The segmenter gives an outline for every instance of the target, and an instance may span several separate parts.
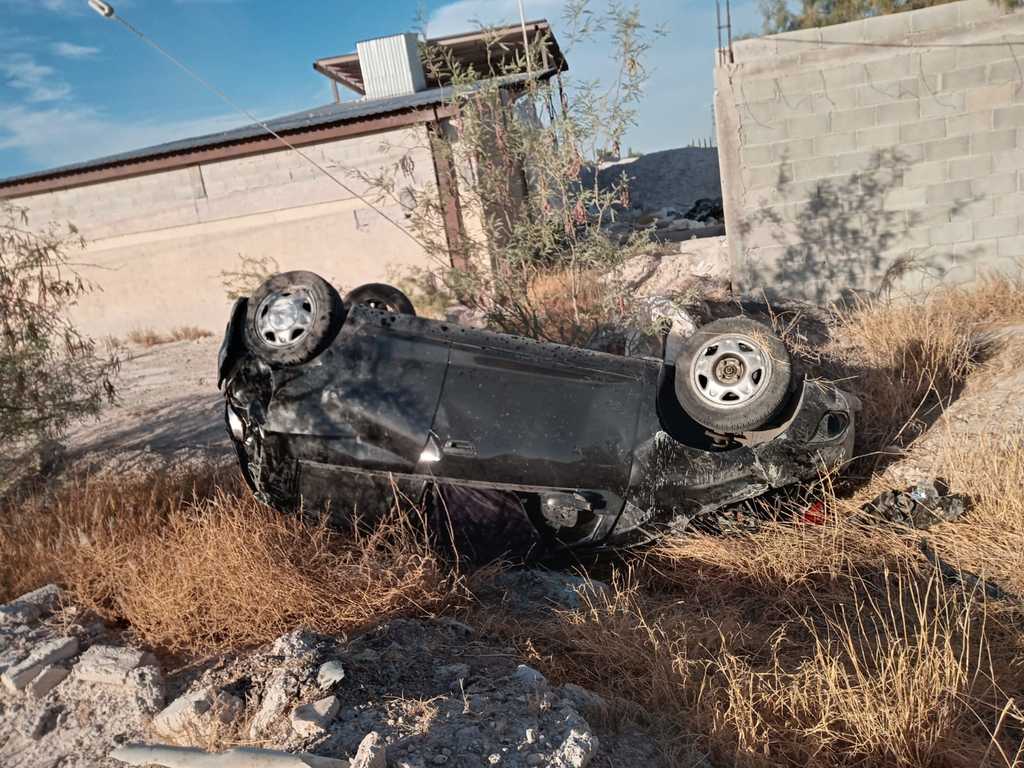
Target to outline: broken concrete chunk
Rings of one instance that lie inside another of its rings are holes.
[[[31,739],[38,740],[54,730],[66,717],[64,708],[59,705],[49,705],[35,711],[24,721],[22,732]]]
[[[0,626],[11,626],[19,624],[27,624],[35,621],[40,617],[41,613],[36,605],[19,603],[15,601],[11,603],[0,605]]]
[[[608,705],[605,699],[598,694],[575,684],[567,683],[561,687],[561,692],[564,697],[569,700],[578,711],[585,714],[589,712],[599,712],[606,709]]]
[[[298,658],[309,655],[315,650],[316,638],[306,631],[300,628],[280,637],[273,643],[271,654],[288,658]]]
[[[553,757],[551,765],[560,768],[586,768],[597,751],[599,745],[597,737],[585,728],[572,728],[565,738],[558,751]]]
[[[330,690],[344,679],[345,675],[345,671],[341,661],[337,660],[330,660],[320,666],[317,676],[317,683],[321,690]]]
[[[537,670],[527,665],[519,664],[512,676],[525,685],[537,687],[547,684],[545,676]]]
[[[53,612],[60,604],[61,592],[60,588],[53,584],[49,584],[24,594],[6,604],[0,606],[0,626],[28,623],[35,621],[42,616]]]
[[[336,696],[330,696],[312,703],[298,706],[291,712],[291,725],[294,732],[304,737],[316,736],[324,732],[337,713],[340,705]]]
[[[261,737],[285,712],[299,686],[299,681],[295,676],[285,669],[275,669],[268,678],[265,686],[261,703],[250,725],[250,735],[255,738]]]
[[[130,671],[127,675],[124,686],[125,690],[131,693],[142,710],[148,712],[155,712],[164,706],[165,700],[165,683],[160,669],[155,666],[142,666]]]
[[[32,697],[40,698],[44,696],[51,690],[68,676],[70,670],[66,667],[58,664],[55,664],[44,667],[42,670],[27,686],[27,691]]]
[[[361,742],[355,756],[349,763],[349,768],[386,768],[386,747],[377,731],[372,731],[365,736]]]
[[[223,691],[216,691],[210,687],[187,693],[179,697],[153,718],[154,731],[164,737],[174,739],[189,735],[202,730],[216,717],[223,723],[229,723],[241,714],[243,707],[242,702],[236,697]]]
[[[159,765],[168,768],[348,768],[348,761],[302,753],[293,754],[279,751],[253,748],[235,748],[222,753],[211,753],[198,748],[154,745],[130,744],[115,749],[109,757],[122,762],[136,766]]]
[[[2,676],[3,683],[12,692],[20,691],[41,672],[44,667],[74,656],[78,650],[78,640],[73,637],[61,637],[33,648],[27,658],[7,669]]]
[[[128,684],[130,672],[138,667],[156,665],[156,659],[152,654],[138,649],[105,645],[93,645],[82,654],[75,671],[76,677],[82,681],[111,686],[124,686]]]

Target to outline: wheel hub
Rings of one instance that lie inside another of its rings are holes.
[[[702,398],[717,408],[732,408],[748,403],[762,393],[771,375],[771,359],[760,344],[751,337],[738,334],[729,334],[712,339],[705,347],[702,353],[695,358],[691,366],[691,383]]]
[[[728,356],[721,358],[715,366],[713,373],[718,382],[723,385],[730,386],[734,385],[741,380],[745,372],[745,368],[741,360]]]
[[[265,298],[257,309],[256,318],[257,330],[263,340],[271,346],[280,347],[289,346],[302,340],[310,332],[316,312],[316,300],[305,288],[296,288],[286,291],[273,293]]]

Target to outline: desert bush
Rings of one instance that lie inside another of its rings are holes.
[[[252,257],[239,254],[237,268],[230,270],[221,270],[220,276],[227,298],[233,300],[250,296],[264,282],[271,276],[281,271],[277,260],[270,256],[260,257]]]
[[[493,41],[490,70],[482,71],[460,64],[445,48],[427,46],[423,53],[430,75],[453,85],[451,104],[456,114],[447,127],[430,135],[437,161],[455,175],[464,225],[456,243],[449,242],[440,201],[436,195],[403,196],[400,188],[407,157],[378,175],[357,174],[381,200],[404,205],[409,227],[428,253],[451,253],[457,267],[440,266],[418,276],[484,314],[491,325],[504,331],[573,344],[584,344],[603,326],[625,316],[633,299],[621,280],[621,265],[650,245],[649,231],[636,232],[623,243],[613,240],[603,229],[630,198],[625,175],[609,187],[582,181],[581,170],[611,148],[616,156],[624,134],[634,123],[647,74],[643,61],[655,31],[642,25],[637,11],[611,3],[605,11],[591,9],[587,0],[568,3],[567,20],[576,41],[606,33],[613,49],[611,74],[605,84],[577,82],[566,97],[553,79],[522,76],[544,72],[544,38],[531,41],[529,60],[520,50],[514,56]],[[558,310],[550,313],[546,293],[536,287],[557,280],[561,294]]]
[[[74,226],[52,223],[37,229],[29,228],[27,211],[0,200],[0,393],[0,445],[7,447],[24,438],[58,438],[73,420],[97,414],[104,401],[114,398],[113,378],[117,369],[117,358],[98,355],[95,341],[77,329],[68,314],[82,296],[96,289],[77,272],[71,255],[85,245]]]
[[[51,580],[67,586],[76,601],[108,619],[127,622],[143,642],[154,647],[202,655],[266,642],[298,626],[328,633],[345,633],[395,615],[422,613],[439,607],[457,591],[457,576],[441,566],[427,545],[413,517],[393,514],[368,531],[348,537],[297,517],[282,516],[257,503],[233,476],[203,474],[196,476],[171,476],[131,481],[83,480],[52,495],[10,504],[0,511],[0,591],[5,599]]]

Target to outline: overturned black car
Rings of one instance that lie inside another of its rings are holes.
[[[342,299],[331,285],[313,273],[298,271],[274,275],[249,298],[235,303],[220,354],[219,383],[224,385],[227,427],[247,481],[259,498],[277,508],[327,514],[341,525],[390,507],[397,494],[447,513],[449,526],[466,509],[490,499],[489,537],[497,549],[516,547],[520,520],[530,529],[528,546],[538,553],[625,546],[647,540],[677,519],[690,519],[797,483],[851,457],[856,399],[833,386],[796,375],[784,343],[765,326],[743,317],[719,319],[696,329],[674,360],[624,357],[416,317],[410,301],[398,290],[378,283],[361,287]]]

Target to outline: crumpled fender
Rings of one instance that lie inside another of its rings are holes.
[[[219,390],[225,381],[231,377],[235,365],[241,357],[247,354],[244,339],[244,325],[247,314],[248,298],[237,298],[232,308],[230,317],[218,355],[218,376],[217,385]]]

